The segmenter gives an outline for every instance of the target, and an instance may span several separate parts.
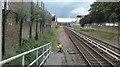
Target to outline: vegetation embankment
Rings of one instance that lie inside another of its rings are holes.
[[[23,41],[22,45],[19,50],[16,54],[19,54],[24,52],[35,48],[48,43],[51,42],[52,42],[52,51],[53,51],[57,50],[56,46],[58,42],[58,38],[60,31],[59,32],[59,27],[56,28],[51,31],[47,32],[43,34],[41,34],[38,36],[38,40],[33,39],[35,38],[31,39],[23,39]],[[25,65],[27,65],[34,60],[35,60],[36,56],[36,50],[35,52],[25,55]],[[16,65],[21,65],[21,59],[23,58],[18,58],[18,59],[9,63],[9,64]],[[43,53],[42,52],[41,48],[39,51],[39,54]],[[11,56],[7,56],[5,57],[4,58],[4,59],[9,57]],[[42,60],[39,60],[39,64],[40,62]]]
[[[105,40],[111,43],[118,44],[118,34],[107,32],[94,30],[92,29],[86,29],[80,28],[76,27],[78,28],[73,28],[76,30],[87,34],[98,38],[104,40]]]
[[[9,4],[10,8],[10,12],[9,12],[6,14],[4,14],[8,17],[2,19],[4,20],[8,19],[6,20],[8,21],[2,22],[6,24],[3,24],[3,42],[2,47],[3,45],[2,51],[3,59],[5,59],[20,53],[36,47],[40,46],[41,44],[48,43],[50,34],[46,37],[44,33],[42,32],[45,31],[47,28],[47,32],[52,23],[52,17],[50,13],[46,10],[42,9],[44,8],[44,6],[40,7],[39,5],[38,7],[38,3],[32,2],[27,3],[23,2],[19,3],[11,3]],[[41,6],[42,5],[45,3],[41,2]],[[39,34],[39,38],[38,36]],[[35,46],[32,46],[33,45]]]
[[[58,27],[54,29],[52,33],[51,31],[51,37],[52,47],[52,51],[56,51],[58,49],[56,47],[59,41],[58,42],[58,37],[60,33],[61,32],[59,27]]]

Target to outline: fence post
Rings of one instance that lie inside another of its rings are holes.
[[[22,67],[24,67],[25,64],[24,60],[25,62],[25,56],[23,54],[22,59]]]
[[[43,52],[41,53],[44,53],[44,46],[43,48]],[[44,60],[44,56],[43,54],[43,58]]]
[[[48,46],[48,49],[50,48],[51,44],[51,42]],[[50,49],[48,52],[49,55]]]
[[[48,48],[49,50],[50,45],[49,43]],[[48,49],[48,55],[49,53],[50,49],[49,51]]]
[[[38,57],[38,49],[36,52],[36,60]],[[38,67],[38,61],[36,61],[36,66]]]
[[[0,62],[2,59],[2,1],[0,0]],[[0,65],[0,67],[1,67],[1,66]]]

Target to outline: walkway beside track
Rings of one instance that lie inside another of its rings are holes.
[[[60,53],[51,53],[51,54],[44,65],[62,65],[64,62],[64,54]]]
[[[85,61],[83,60],[81,56],[78,52],[78,51],[75,46],[74,46],[72,42],[69,38],[67,34],[67,32],[66,34],[63,28],[64,27],[60,27],[61,32],[59,38],[58,39],[63,46],[63,51],[65,52],[61,53],[57,53],[57,51],[52,52],[51,54],[44,65],[60,65],[58,66],[65,65],[86,65]]]

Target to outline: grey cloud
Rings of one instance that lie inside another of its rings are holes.
[[[55,14],[58,16],[56,17],[65,18],[70,17],[68,18],[72,17],[71,18],[77,17],[75,16],[79,14],[77,14],[71,13],[72,10],[77,9],[75,8],[83,7],[87,9],[88,8],[90,4],[87,2],[45,2],[46,9],[50,12]]]

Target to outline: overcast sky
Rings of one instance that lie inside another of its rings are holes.
[[[89,13],[88,11],[90,7],[91,2],[45,2],[45,7],[50,13],[55,14],[56,14],[58,18],[74,18],[78,15],[85,15]]]

